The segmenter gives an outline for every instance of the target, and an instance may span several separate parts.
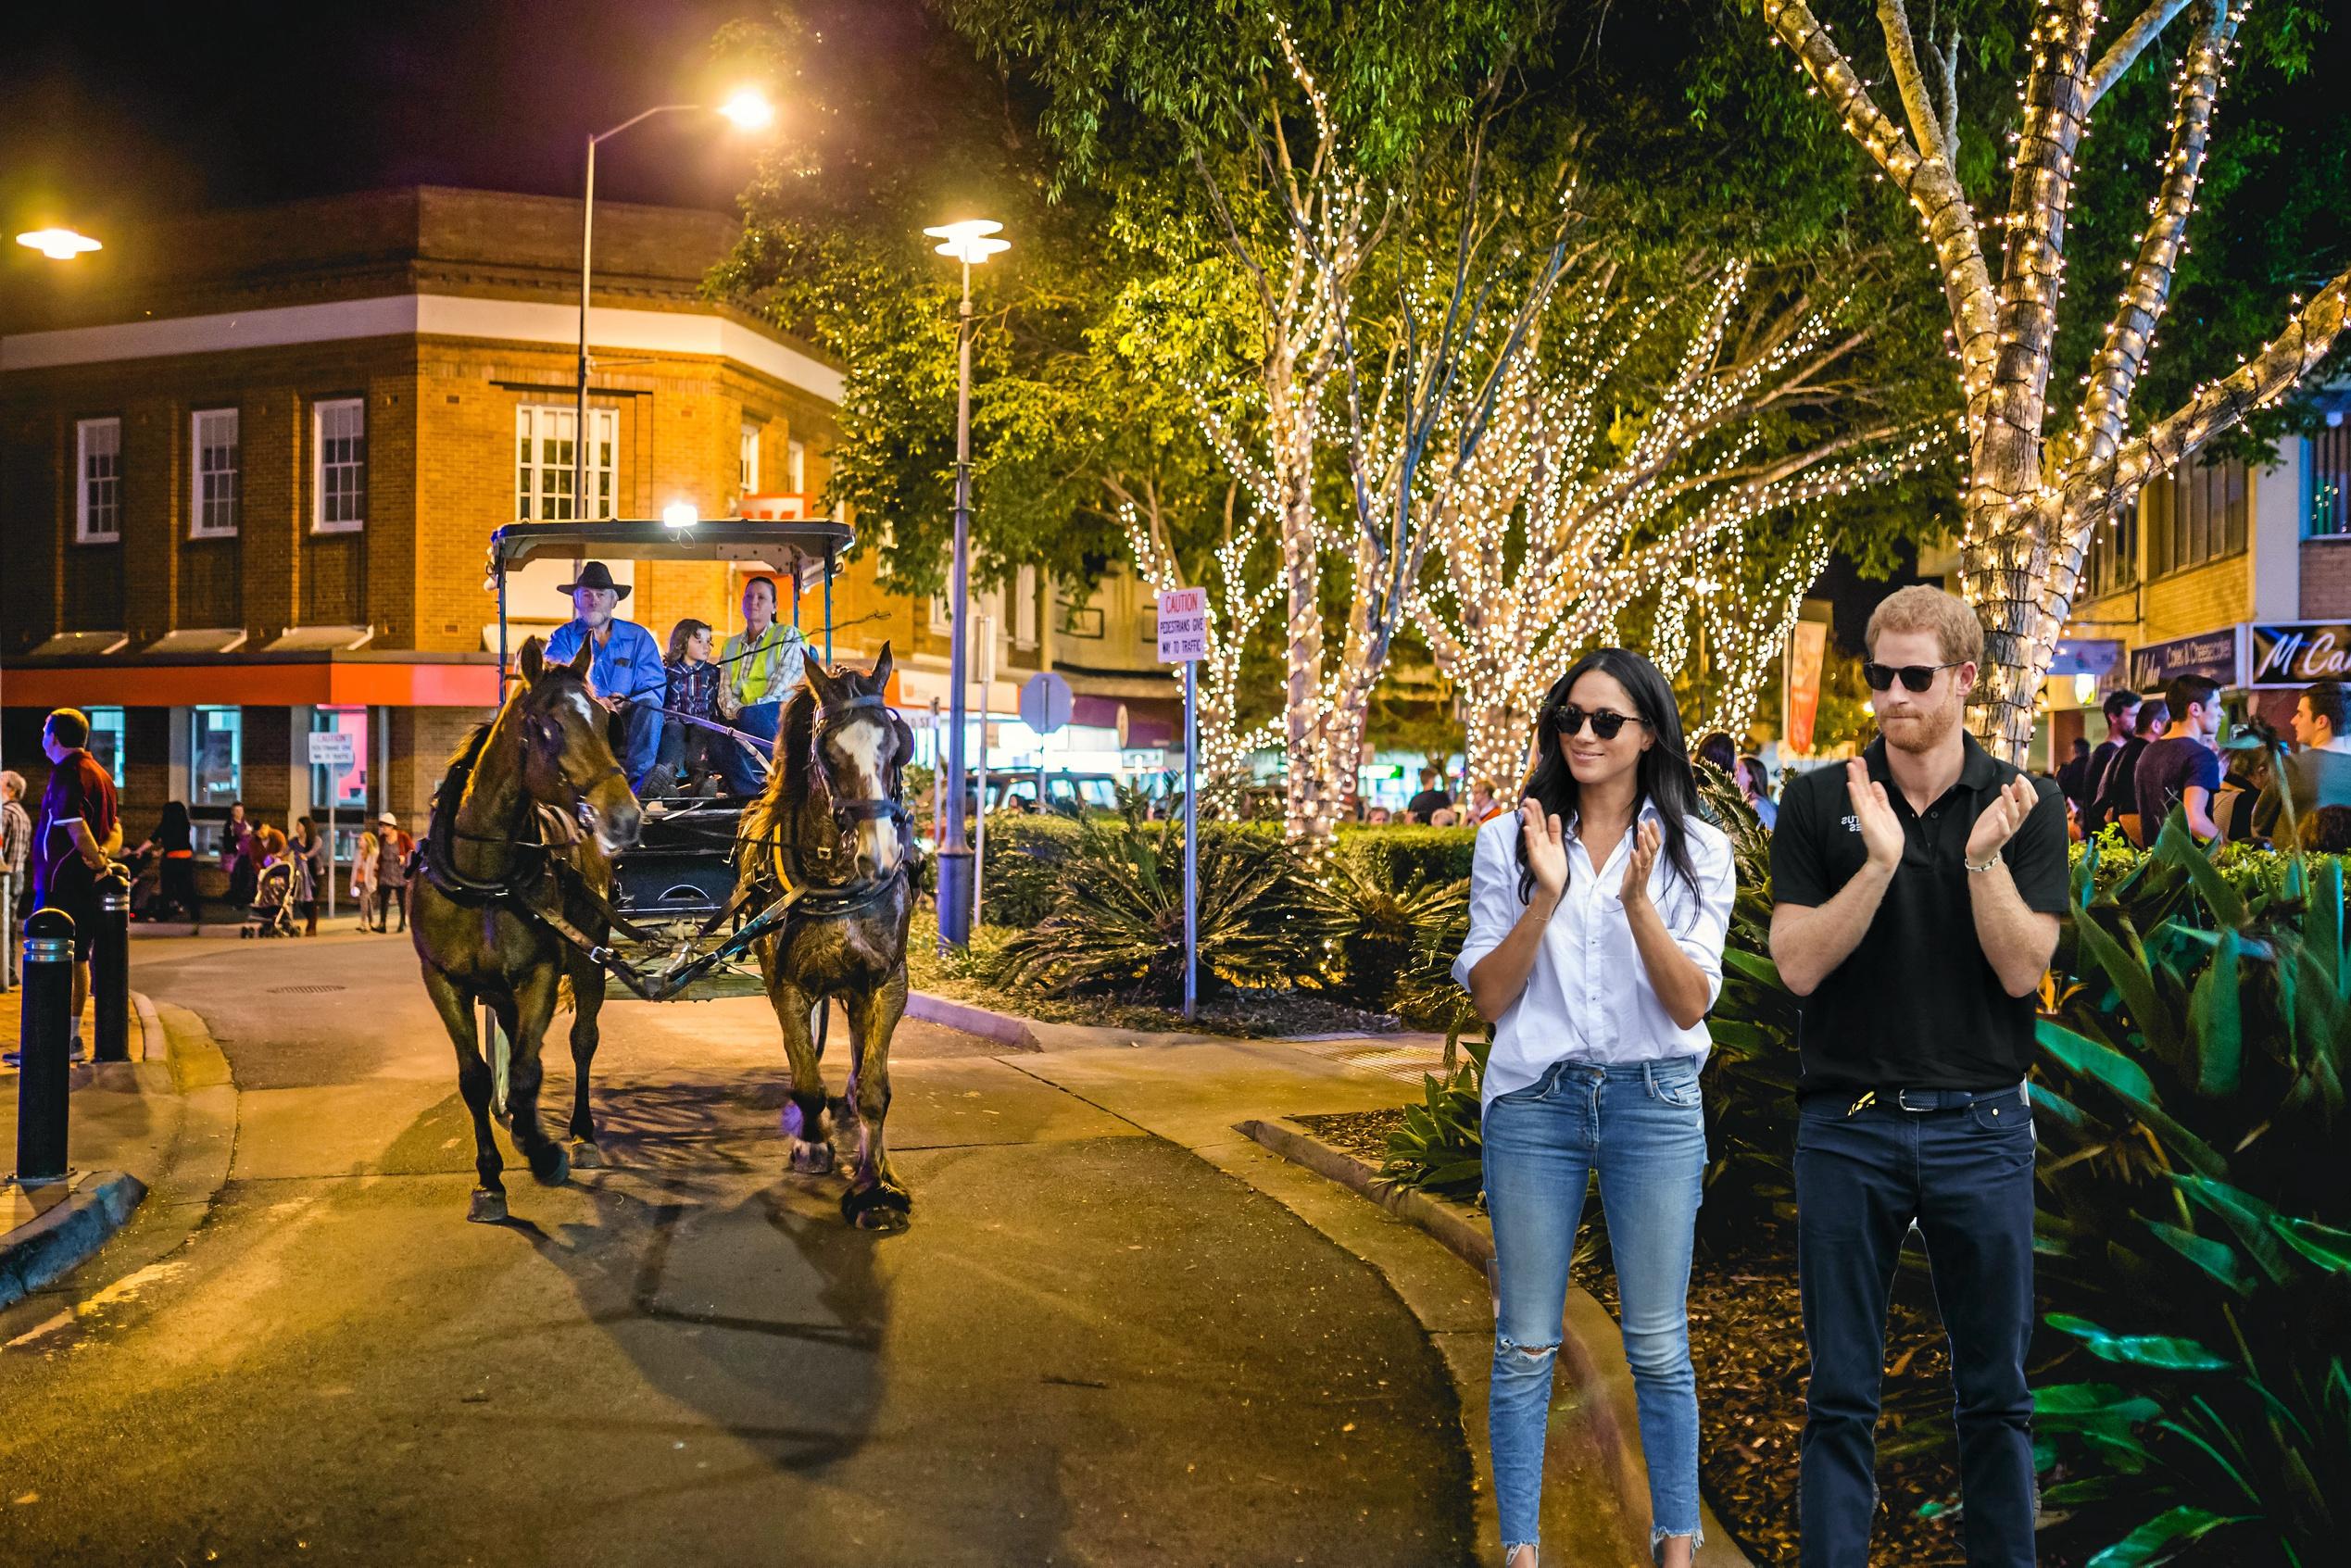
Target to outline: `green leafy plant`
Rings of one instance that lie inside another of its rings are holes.
[[[1424,1074],[1422,1101],[1404,1107],[1404,1124],[1389,1133],[1381,1175],[1394,1184],[1470,1202],[1482,1196],[1482,1078],[1492,1042],[1490,1029],[1473,1035],[1448,1035],[1448,1066],[1442,1073]]]
[[[1401,882],[1393,876],[1394,862],[1377,858],[1362,861],[1343,848],[1324,858],[1301,884],[1312,934],[1323,943],[1339,993],[1352,1004],[1373,1010],[1389,1010],[1399,993],[1414,984],[1415,971],[1438,956],[1449,967],[1452,954],[1429,951],[1428,932],[1466,926],[1467,881],[1431,883],[1425,869],[1417,869]],[[1447,973],[1443,985],[1459,994]]]
[[[1087,813],[1075,823],[1072,839],[1053,865],[1056,889],[1050,912],[1032,928],[1013,933],[973,972],[987,983],[1008,990],[1031,985],[1051,994],[1083,993],[1119,996],[1170,1005],[1181,1000],[1184,967],[1184,857],[1181,822],[1146,820],[1143,797],[1122,789],[1117,811]],[[1286,985],[1312,969],[1314,955],[1304,931],[1297,862],[1276,839],[1234,835],[1205,839],[1199,847],[1197,931],[1201,990]]]
[[[2175,811],[2150,849],[2116,876],[2102,875],[2112,848],[2090,845],[2073,867],[2073,902],[2040,1031],[2042,1070],[2033,1091],[2044,1144],[2037,1248],[2051,1334],[2081,1380],[2038,1388],[2036,1425],[2048,1468],[2064,1472],[2043,1494],[2052,1508],[2080,1510],[2084,1529],[2116,1535],[2093,1561],[2101,1568],[2133,1568],[2174,1558],[2315,1565],[2340,1549],[2351,1496],[2351,1182],[2345,1154],[2344,1054],[2351,1047],[2351,949],[2346,948],[2343,865],[2324,858],[2206,853]]]

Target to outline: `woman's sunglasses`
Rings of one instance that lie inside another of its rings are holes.
[[[1896,667],[1867,661],[1862,668],[1865,679],[1872,691],[1882,692],[1890,689],[1897,676],[1907,690],[1915,694],[1925,693],[1932,684],[1935,675],[1942,671],[1959,667],[1958,663],[1926,666],[1914,665]]]
[[[1560,734],[1569,736],[1579,734],[1588,719],[1596,738],[1604,742],[1614,740],[1627,722],[1648,723],[1639,716],[1620,714],[1604,709],[1588,713],[1577,706],[1567,705],[1556,709],[1553,717],[1553,724]]]

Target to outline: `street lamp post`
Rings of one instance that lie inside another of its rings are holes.
[[[940,951],[968,944],[974,904],[974,858],[964,842],[963,779],[966,719],[966,677],[971,625],[969,604],[970,401],[972,319],[971,267],[1009,247],[1009,241],[995,238],[1002,224],[987,220],[967,220],[924,230],[926,235],[941,240],[936,250],[962,263],[962,294],[958,321],[958,400],[952,558],[949,606],[952,638],[949,677],[949,715],[943,773],[947,781],[943,818],[937,829],[937,897]]]
[[[659,114],[710,109],[747,132],[770,124],[774,112],[765,96],[753,88],[743,88],[718,106],[674,104],[653,107],[602,132],[588,135],[585,144],[581,281],[575,398],[573,486],[573,520],[588,519],[585,465],[589,443],[587,420],[588,320],[597,145]]]

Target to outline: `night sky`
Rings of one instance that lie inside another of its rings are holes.
[[[112,6],[84,3],[13,6],[0,50],[0,217],[9,235],[41,221],[62,221],[103,236],[107,224],[147,211],[197,209],[428,182],[566,196],[579,192],[583,139],[659,102],[714,101],[734,74],[713,55],[713,35],[728,19],[764,14],[760,0],[480,0],[370,4],[326,0],[302,5]],[[750,174],[752,155],[712,117],[662,116],[598,150],[598,196],[728,208]]]

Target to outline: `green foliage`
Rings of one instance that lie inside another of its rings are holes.
[[[1348,1002],[1371,1010],[1389,1010],[1400,993],[1409,993],[1418,1008],[1449,991],[1457,998],[1461,994],[1446,972],[1457,947],[1442,950],[1440,935],[1466,926],[1468,885],[1465,878],[1436,884],[1420,869],[1400,882],[1392,860],[1359,858],[1344,843],[1336,853],[1323,857],[1302,881],[1312,931],[1333,960],[1335,985]],[[1441,1022],[1456,1010],[1449,998],[1438,1009],[1435,1022]],[[1436,977],[1416,972],[1435,968]]]
[[[1058,814],[1004,810],[989,814],[987,825],[987,859],[982,891],[984,922],[1014,929],[1032,929],[1051,914],[1068,872],[1066,861],[1082,838],[1077,820]],[[1227,850],[1245,857],[1278,849],[1283,843],[1280,822],[1201,820],[1197,828],[1203,855]],[[1175,825],[1180,870],[1180,820]]]
[[[1459,1039],[1460,1060],[1441,1073],[1424,1074],[1422,1102],[1405,1107],[1405,1124],[1390,1133],[1381,1174],[1393,1184],[1469,1202],[1482,1198],[1482,1079],[1491,1045],[1490,1030]]]
[[[1395,887],[1417,878],[1436,884],[1467,879],[1471,872],[1477,827],[1431,827],[1415,824],[1378,825],[1341,824],[1336,840],[1341,851],[1384,885]]]
[[[1119,811],[1086,813],[1071,824],[1075,833],[1055,865],[1056,889],[1050,915],[1006,938],[975,974],[987,983],[1008,990],[1032,986],[1050,995],[1096,994],[1173,1005],[1181,1001],[1185,958],[1184,851],[1180,821],[1146,821],[1142,796],[1123,790]],[[1198,858],[1196,931],[1201,990],[1207,995],[1227,986],[1281,986],[1314,971],[1311,939],[1305,935],[1297,863],[1277,838],[1236,833],[1202,838]]]

